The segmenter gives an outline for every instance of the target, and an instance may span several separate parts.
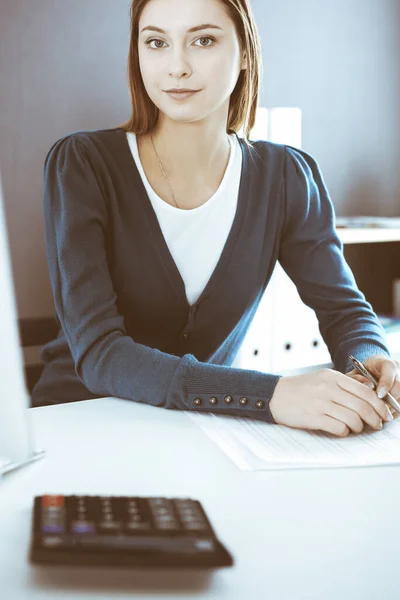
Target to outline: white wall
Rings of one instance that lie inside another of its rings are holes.
[[[126,70],[129,36],[129,0],[0,0],[0,160],[6,197],[6,206],[19,311],[22,316],[39,316],[51,314],[53,310],[46,260],[42,219],[43,163],[45,155],[54,141],[66,133],[78,130],[111,127],[127,119],[130,109]],[[386,215],[396,214],[400,205],[399,164],[400,152],[399,75],[400,71],[399,4],[397,0],[251,0],[262,39],[264,63],[264,77],[260,104],[268,106],[300,106],[303,114],[303,148],[315,156],[321,167],[339,215],[370,210]]]

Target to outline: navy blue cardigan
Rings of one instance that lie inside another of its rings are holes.
[[[239,138],[243,159],[237,211],[220,259],[203,292],[193,306],[188,303],[182,278],[170,253],[122,128],[69,133],[54,144],[46,155],[44,173],[44,218],[48,265],[56,312],[60,325],[58,337],[42,348],[41,356],[45,364],[43,373],[32,394],[32,406],[111,396],[171,409],[203,411],[256,418],[274,423],[268,404],[281,375],[230,367],[242,342],[278,260],[296,285],[303,301],[315,311],[336,369],[343,372],[351,370],[347,355],[352,354],[362,360],[375,353],[388,354],[383,330],[372,308],[358,288],[342,253],[342,244],[335,231],[333,206],[317,163],[308,153],[290,146],[255,140],[251,149]],[[192,252],[201,252],[194,238]]]

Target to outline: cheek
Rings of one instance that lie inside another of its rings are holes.
[[[164,78],[159,76],[159,65],[155,62],[149,60],[140,62],[140,70],[142,78],[146,90],[151,96],[152,90],[154,94],[155,93],[159,84]]]
[[[139,51],[139,55],[138,56],[139,60],[139,64],[140,70],[143,76],[146,76],[147,79],[150,79],[155,76],[160,69],[160,60],[156,56],[151,54],[151,51],[146,49],[146,50]]]
[[[212,86],[215,90],[216,94],[221,97],[228,97],[233,91],[236,85],[238,78],[238,73],[232,68],[232,64],[230,63],[221,67],[221,68],[216,74],[213,78]]]
[[[225,52],[220,57],[216,57],[216,59],[209,70],[209,77],[215,78],[214,84],[221,89],[227,89],[232,90],[236,84],[240,70],[239,55],[234,59],[232,59],[233,50],[231,53]]]

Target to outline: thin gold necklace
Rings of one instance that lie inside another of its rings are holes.
[[[161,161],[158,154],[154,144],[153,137],[152,133],[151,135],[151,139],[153,146],[155,152],[160,166],[163,173],[164,177],[166,180],[169,187],[175,203],[178,208],[180,208],[177,203],[171,186],[169,182],[168,178],[166,174]]]
[[[163,173],[165,179],[168,185],[175,203],[178,208],[180,208],[177,202],[171,186],[163,166],[160,158],[155,147],[154,140],[153,141],[153,136],[151,133],[151,139],[153,147],[159,163],[161,169]],[[229,155],[230,153],[230,142],[229,144]]]

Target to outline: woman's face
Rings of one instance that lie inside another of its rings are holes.
[[[220,0],[150,0],[142,12],[139,23],[138,45],[140,69],[146,91],[155,105],[172,120],[177,120],[189,122],[203,119],[226,103],[235,87],[241,69],[246,68],[246,63],[241,54],[239,42],[233,22],[227,15]],[[184,99],[174,99],[165,91],[172,88],[186,88],[200,91]],[[187,30],[205,24],[211,24],[219,28],[207,27],[191,32]],[[153,30],[141,31],[150,25],[162,29],[165,33]]]

